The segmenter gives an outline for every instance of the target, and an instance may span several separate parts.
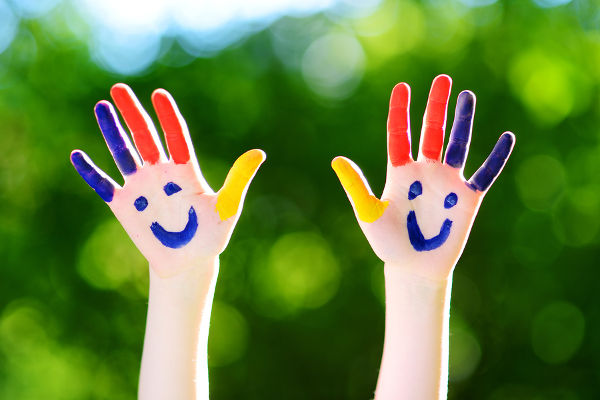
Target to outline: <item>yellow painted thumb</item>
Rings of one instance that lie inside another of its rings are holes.
[[[216,209],[221,220],[225,220],[237,214],[240,203],[245,195],[246,190],[260,165],[265,161],[266,155],[262,150],[254,149],[246,152],[237,159],[229,172],[223,185],[218,194],[216,205]]]
[[[357,168],[351,164],[349,160],[343,157],[336,157],[332,162],[332,167],[336,173],[342,185],[353,203],[359,219],[364,222],[371,223],[380,218],[383,214],[389,203],[388,201],[382,201],[376,198],[372,193]]]

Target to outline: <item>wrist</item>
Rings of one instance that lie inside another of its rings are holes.
[[[391,262],[384,262],[384,273],[386,282],[388,281],[397,282],[402,285],[434,291],[448,288],[451,284],[452,280],[452,272],[440,274],[431,273],[432,266],[413,263]]]
[[[150,264],[149,273],[150,288],[149,295],[150,298],[161,297],[168,297],[174,300],[189,301],[191,302],[200,296],[208,294],[211,284],[215,279],[218,274],[219,264],[219,259],[217,254],[216,256],[199,259],[194,262],[181,268],[177,274],[166,276],[156,271],[161,271],[168,267],[163,265],[159,266]]]
[[[449,308],[452,280],[452,275],[445,277],[433,277],[419,273],[416,273],[414,269],[401,265],[386,263],[384,266],[386,306],[388,312],[388,316],[393,318],[396,309],[418,309],[430,315],[435,315],[444,314]]]

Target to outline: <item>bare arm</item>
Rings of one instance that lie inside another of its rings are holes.
[[[165,278],[160,277],[150,267],[150,289],[146,330],[139,385],[139,400],[180,399],[209,399],[207,356],[208,335],[212,302],[218,271],[218,258],[202,260],[202,265],[186,269],[176,276]]]
[[[447,392],[448,360],[448,337],[451,279],[438,281],[425,278],[408,272],[400,266],[386,263],[384,267],[386,295],[386,323],[384,349],[375,397],[376,400],[395,399],[401,392],[406,399],[445,399]]]

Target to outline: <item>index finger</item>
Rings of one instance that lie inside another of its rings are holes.
[[[442,152],[446,122],[447,107],[452,83],[451,78],[447,75],[439,75],[434,80],[429,94],[427,106],[424,116],[420,141],[419,160],[423,157],[433,160],[440,161]]]
[[[94,109],[99,126],[109,149],[119,169],[124,176],[130,175],[136,172],[141,162],[127,135],[119,122],[112,104],[104,100],[96,104]]]

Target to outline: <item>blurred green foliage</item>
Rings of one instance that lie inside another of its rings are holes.
[[[151,90],[161,86],[172,92],[189,125],[203,173],[214,189],[219,188],[233,160],[248,148],[263,148],[269,156],[249,191],[242,216],[221,262],[209,344],[211,399],[369,399],[378,375],[384,328],[382,265],[361,233],[345,195],[329,165],[334,155],[348,155],[361,166],[375,193],[380,194],[385,180],[387,101],[393,84],[404,80],[412,86],[413,143],[417,143],[421,117],[432,78],[442,72],[454,77],[451,111],[460,89],[474,90],[479,100],[466,176],[474,173],[504,129],[517,133],[517,144],[509,163],[484,202],[454,277],[451,324],[450,399],[543,399],[578,400],[599,398],[600,388],[600,306],[597,277],[600,237],[600,17],[598,1],[386,0],[372,14],[360,16],[327,12],[305,17],[283,17],[208,58],[193,58],[172,38],[163,38],[160,57],[136,77],[106,72],[90,58],[86,31],[64,4],[37,18],[21,18],[14,40],[0,56],[0,266],[0,399],[135,399],[147,304],[147,265],[102,201],[79,178],[67,159],[72,148],[83,148],[109,175],[120,177],[95,124],[92,108],[118,80],[130,84],[149,111]]]

